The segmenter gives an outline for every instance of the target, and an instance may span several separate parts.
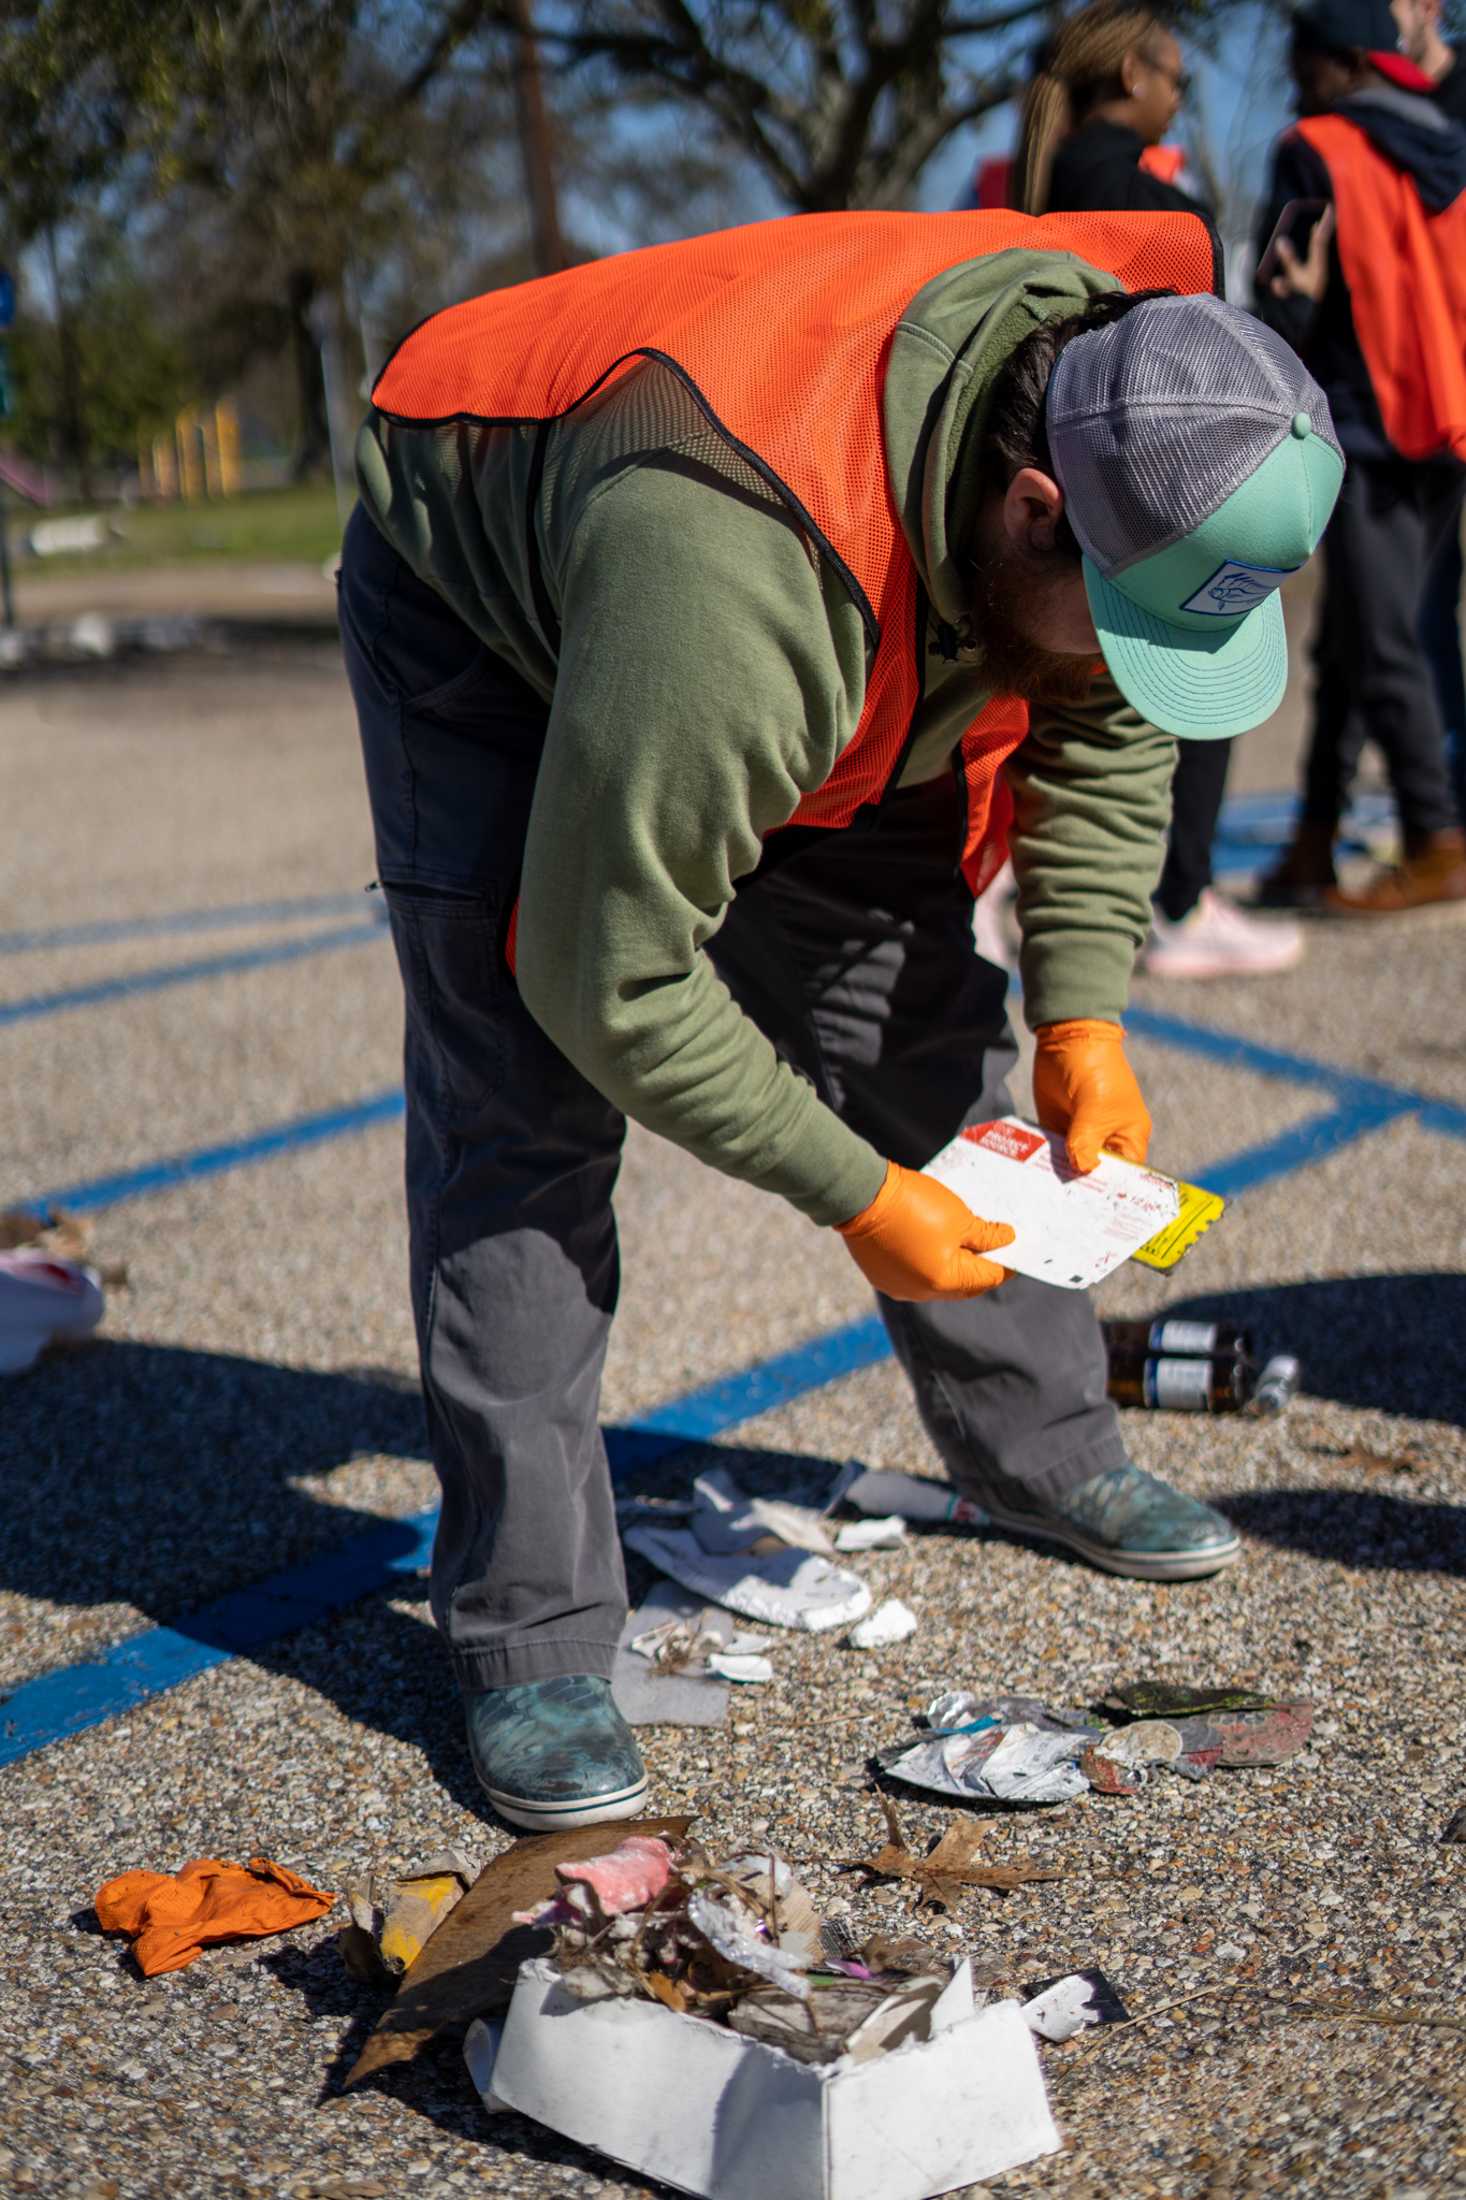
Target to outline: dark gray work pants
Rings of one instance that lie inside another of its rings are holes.
[[[1314,646],[1315,682],[1312,731],[1305,769],[1303,818],[1336,829],[1344,813],[1366,739],[1375,742],[1384,759],[1408,850],[1424,836],[1461,824],[1451,784],[1438,689],[1421,644],[1420,625],[1433,561],[1450,530],[1459,528],[1466,473],[1456,464],[1352,458],[1323,545],[1323,594]]]
[[[406,998],[407,1183],[412,1293],[432,1451],[444,1494],[432,1570],[432,1606],[465,1690],[573,1672],[607,1675],[626,1606],[623,1573],[598,1410],[600,1375],[619,1283],[613,1197],[625,1120],[560,1054],[523,1007],[503,955],[546,718],[545,705],[417,580],[358,512],[347,533],[340,590],[346,662],[359,716],[377,851]],[[977,958],[958,860],[962,823],[956,782],[947,777],[890,801],[876,830],[775,836],[774,853],[740,890],[709,952],[745,1010],[845,1119],[894,1159],[919,1166],[966,1122],[1005,1112],[1015,1050],[1005,1011],[1005,974]],[[879,1303],[928,1430],[953,1480],[973,1494],[1055,1496],[1123,1458],[1096,1321],[1085,1297],[1017,1277],[978,1301],[924,1306]]]

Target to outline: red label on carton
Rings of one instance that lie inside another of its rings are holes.
[[[1019,1162],[1027,1161],[1048,1143],[1043,1134],[1014,1124],[996,1121],[967,1127],[959,1135],[977,1145]]]

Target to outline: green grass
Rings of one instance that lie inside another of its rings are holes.
[[[19,581],[205,560],[270,563],[302,562],[318,566],[340,543],[341,530],[334,490],[329,484],[310,484],[298,488],[252,492],[226,499],[131,508],[94,506],[75,508],[102,512],[123,534],[98,551],[42,557],[22,552],[19,542],[32,525],[62,513],[28,511],[10,500],[9,515],[14,570]]]

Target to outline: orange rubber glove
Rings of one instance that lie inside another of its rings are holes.
[[[970,1298],[1005,1282],[1008,1270],[980,1256],[1013,1242],[1013,1228],[979,1219],[955,1193],[934,1179],[890,1161],[884,1182],[873,1203],[838,1230],[856,1263],[874,1288],[895,1299],[911,1301]]]
[[[195,1859],[175,1875],[131,1869],[102,1885],[95,1898],[96,1917],[104,1933],[122,1933],[133,1939],[132,1953],[146,1977],[188,1966],[209,1943],[270,1935],[313,1920],[331,1908],[336,1896],[318,1890],[289,1870],[263,1857],[254,1857],[246,1867],[210,1859]]]
[[[1080,1174],[1092,1171],[1105,1149],[1138,1164],[1146,1159],[1153,1124],[1123,1049],[1123,1027],[1110,1021],[1077,1019],[1039,1026],[1033,1074],[1034,1101],[1039,1122],[1049,1130],[1065,1135],[1069,1162]]]

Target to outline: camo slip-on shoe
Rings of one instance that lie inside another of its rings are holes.
[[[471,1693],[465,1698],[469,1746],[476,1775],[496,1813],[513,1825],[535,1832],[636,1817],[646,1800],[647,1776],[635,1739],[614,1704],[609,1683],[599,1677],[579,1675],[551,1678]]]
[[[1224,1515],[1128,1462],[1097,1474],[1051,1503],[1021,1510],[979,1494],[978,1500],[995,1525],[1016,1533],[1060,1543],[1080,1553],[1098,1568],[1114,1573],[1150,1580],[1184,1580],[1208,1575],[1235,1561],[1240,1552],[1240,1538]]]

